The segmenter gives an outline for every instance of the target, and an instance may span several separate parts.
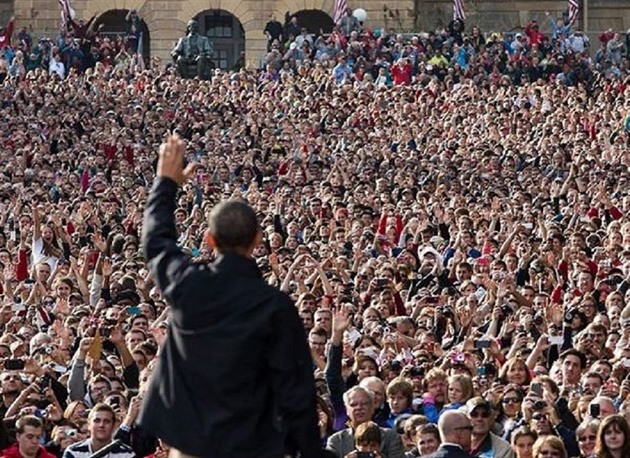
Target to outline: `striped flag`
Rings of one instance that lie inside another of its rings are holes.
[[[453,7],[453,19],[456,20],[465,20],[465,13],[464,9],[463,0],[454,0]]]
[[[61,20],[63,25],[65,26],[68,22],[69,16],[71,16],[71,13],[72,9],[70,4],[70,0],[58,0],[61,10]]]
[[[140,70],[145,70],[146,66],[143,54],[144,39],[142,31],[140,31],[139,36],[137,54],[137,64]]]
[[[142,31],[139,31],[139,37],[137,47],[137,53],[142,59],[143,53],[143,45],[144,47],[143,40],[143,35]]]
[[[578,17],[579,11],[579,0],[568,0],[569,22],[570,25],[574,24],[576,21]]]
[[[347,9],[347,0],[335,0],[335,4],[334,21],[337,26],[341,21],[341,20],[344,16]]]

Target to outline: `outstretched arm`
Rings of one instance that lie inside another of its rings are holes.
[[[176,207],[176,196],[179,185],[183,184],[192,173],[194,168],[191,163],[185,170],[183,164],[185,147],[183,142],[176,134],[168,138],[166,142],[160,148],[157,170],[157,176],[146,203],[145,218],[142,237],[144,254],[150,269],[159,287],[174,304],[180,301],[172,301],[177,294],[176,288],[183,288],[182,279],[187,276],[192,265],[188,258],[177,245],[177,234],[175,225],[174,214]]]
[[[4,42],[5,46],[10,44],[10,40],[14,30],[15,16],[12,16],[6,28],[5,33],[5,38]]]

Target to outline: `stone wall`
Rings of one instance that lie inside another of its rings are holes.
[[[257,65],[266,48],[266,41],[262,31],[270,13],[274,12],[280,20],[286,11],[296,12],[302,10],[319,9],[332,15],[335,0],[94,0],[71,0],[78,18],[87,18],[114,9],[136,9],[147,24],[150,34],[151,55],[167,58],[178,38],[184,34],[187,21],[202,11],[216,9],[224,10],[236,16],[242,24],[245,32],[247,61],[251,65]],[[364,8],[369,14],[365,26],[372,29],[386,25],[405,32],[433,29],[437,26],[447,24],[452,16],[452,0],[364,0],[358,2],[347,0],[351,8]],[[548,10],[559,16],[566,5],[566,0],[561,1],[503,0],[494,1],[464,0],[468,25],[477,24],[484,30],[510,31],[525,26],[528,21],[535,18],[544,23],[543,30],[548,30],[544,13]],[[6,22],[13,10],[18,18],[18,26],[28,24],[36,36],[53,36],[59,28],[59,2],[48,0],[0,0],[0,18]],[[611,28],[624,31],[630,28],[630,0],[587,0],[589,4],[588,18],[589,22],[588,30],[594,32]],[[391,19],[384,10],[385,4],[388,10],[399,12],[397,19]],[[419,15],[413,13],[415,7]]]

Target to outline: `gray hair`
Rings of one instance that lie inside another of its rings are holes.
[[[363,393],[369,398],[372,403],[374,402],[374,394],[369,390],[363,387],[359,386],[354,386],[344,393],[343,398],[345,406],[348,406],[351,398],[354,394],[359,393]]]
[[[360,387],[364,388],[369,391],[373,394],[369,389],[368,386],[369,385],[373,383],[377,383],[382,386],[381,387],[385,389],[386,388],[386,384],[379,378],[375,376],[370,376],[361,380],[359,384]]]

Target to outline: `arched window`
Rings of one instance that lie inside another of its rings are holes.
[[[245,51],[245,33],[242,25],[238,18],[227,11],[221,10],[207,10],[200,13],[194,18],[198,21],[199,29],[199,33],[208,37],[214,48],[214,54],[211,59],[214,63],[216,68],[227,70],[232,69],[239,60]]]
[[[333,20],[326,12],[319,10],[301,10],[291,15],[296,15],[299,26],[307,29],[308,33],[315,34],[320,32],[320,28],[325,33],[331,33],[334,26],[335,25]]]

